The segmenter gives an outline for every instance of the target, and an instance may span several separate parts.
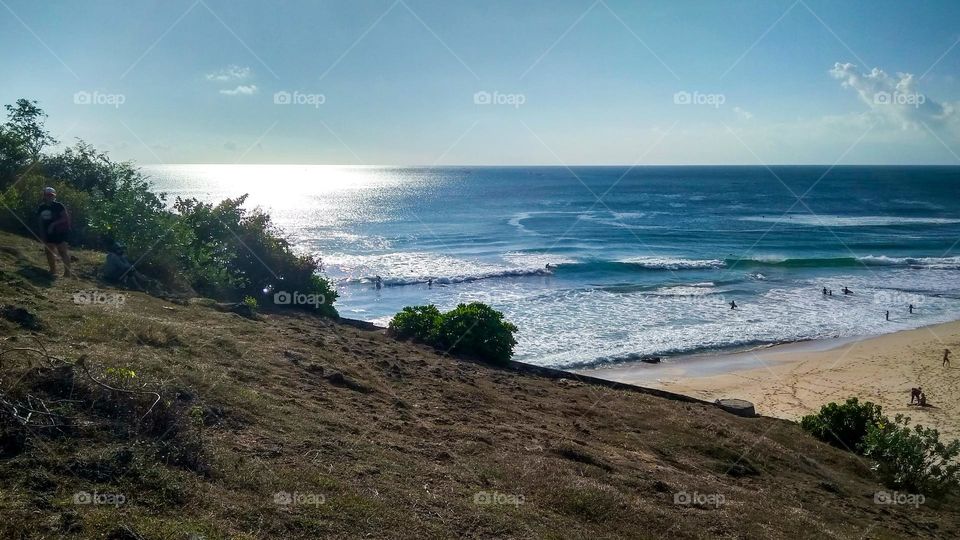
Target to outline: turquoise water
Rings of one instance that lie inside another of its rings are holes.
[[[669,355],[795,340],[877,334],[960,318],[960,167],[638,167],[408,168],[236,165],[173,165],[146,168],[160,190],[211,201],[250,192],[249,205],[266,208],[302,249],[321,255],[342,296],[337,303],[342,315],[382,323],[405,305],[434,303],[443,309],[474,299],[500,308],[520,328],[517,359],[544,365],[571,367],[628,361],[647,355]],[[385,287],[377,291],[372,278],[382,276]],[[834,296],[823,296],[823,286],[834,290]],[[855,294],[841,294],[844,285]]]

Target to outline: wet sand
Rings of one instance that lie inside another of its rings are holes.
[[[738,398],[752,401],[760,414],[796,420],[830,402],[855,397],[880,404],[889,416],[901,413],[911,417],[914,423],[935,427],[951,438],[960,438],[960,321],[957,321],[863,339],[827,340],[788,344],[729,354],[703,355],[672,359],[659,364],[638,364],[579,371],[593,376],[667,390],[703,399]],[[923,408],[909,405],[912,387],[922,387],[930,406]],[[951,368],[941,366],[944,347],[953,351]]]

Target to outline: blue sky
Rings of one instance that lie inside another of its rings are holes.
[[[960,1],[680,1],[552,0],[548,2],[405,0],[252,2],[239,0],[75,1],[0,0],[0,102],[9,103],[20,97],[36,98],[50,115],[48,126],[64,142],[80,137],[119,158],[152,163],[487,164],[589,164],[960,163]]]

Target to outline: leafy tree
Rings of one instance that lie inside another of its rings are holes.
[[[44,125],[47,115],[39,107],[36,100],[17,99],[15,105],[5,105],[8,115],[8,119],[5,129],[24,144],[32,160],[38,160],[44,147],[55,145],[58,141],[45,129]]]

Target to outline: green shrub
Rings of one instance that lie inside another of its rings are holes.
[[[426,343],[435,343],[442,315],[440,311],[433,305],[405,307],[393,317],[389,324],[388,332],[399,339],[413,339]]]
[[[517,343],[513,335],[517,331],[517,327],[505,320],[502,313],[480,302],[474,302],[469,304],[460,304],[452,310],[442,314],[434,305],[405,307],[392,318],[388,330],[390,334],[400,339],[414,339],[454,353],[474,356],[493,363],[502,363],[509,360]]]
[[[250,311],[255,312],[259,307],[257,299],[249,295],[244,297],[243,302],[242,302]]]
[[[832,403],[823,406],[817,414],[804,416],[801,421],[801,427],[818,438],[835,446],[856,452],[860,451],[860,446],[870,427],[875,426],[885,419],[881,413],[881,407],[870,402],[859,403],[858,398],[849,398],[844,404]]]
[[[938,430],[915,425],[911,430],[909,426],[910,419],[898,414],[893,422],[886,421],[870,425],[863,443],[863,453],[877,462],[875,468],[884,483],[893,488],[908,490],[915,493],[938,494],[960,485],[960,465],[956,461],[960,453],[960,441],[955,440],[948,444],[940,443]]]
[[[298,254],[271,221],[269,215],[259,210],[247,211],[241,207],[246,199],[246,195],[233,199],[227,199],[215,205],[201,202],[195,199],[177,199],[174,206],[186,228],[192,232],[186,251],[190,259],[189,266],[196,269],[194,285],[198,290],[210,296],[257,296],[269,291],[285,291],[290,294],[314,295],[318,302],[282,304],[282,306],[313,310],[325,316],[337,316],[333,304],[338,295],[329,281],[318,275],[321,260],[310,256]]]
[[[474,302],[469,304],[461,304],[442,316],[437,334],[437,344],[451,352],[476,356],[495,363],[502,363],[508,361],[512,355],[513,349],[517,342],[513,335],[518,328],[505,320],[502,313],[480,302]]]

